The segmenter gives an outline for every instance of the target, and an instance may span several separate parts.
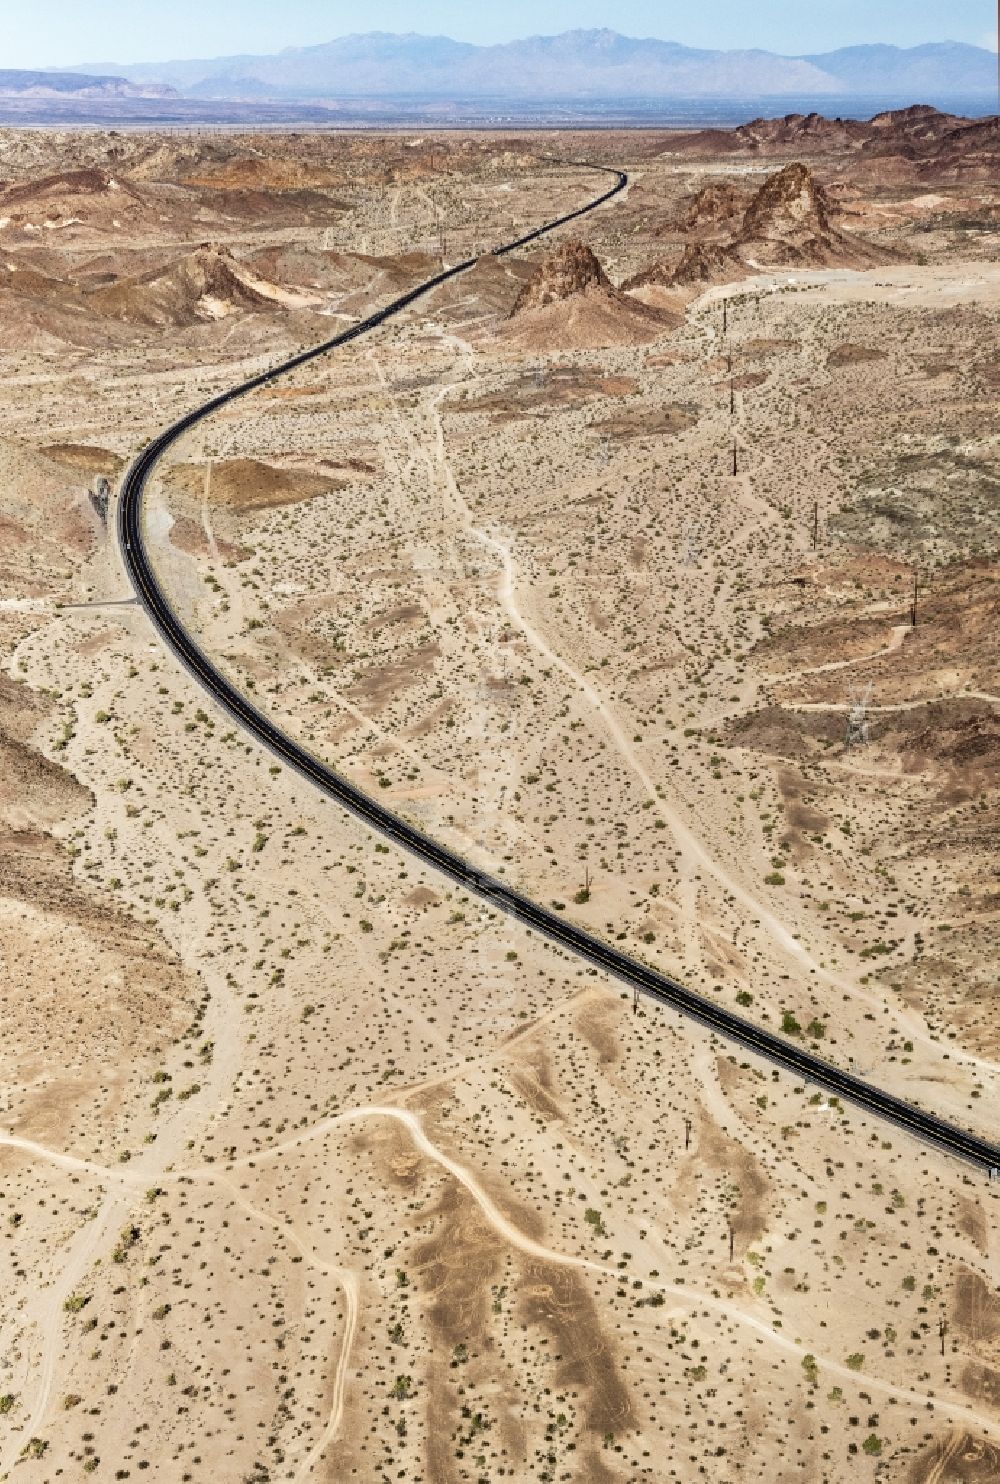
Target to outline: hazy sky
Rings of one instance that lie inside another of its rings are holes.
[[[235,0],[0,0],[0,65],[7,67],[59,66],[91,61],[135,62],[277,50],[323,42],[345,34],[378,30],[444,34],[479,44],[582,27],[606,26],[628,35],[657,37],[702,47],[759,47],[788,54],[826,50],[852,43],[883,41],[908,46],[931,40],[951,39],[995,47],[996,11],[994,0],[771,0],[593,0],[494,0],[493,5],[462,0]]]

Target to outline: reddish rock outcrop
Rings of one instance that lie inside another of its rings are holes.
[[[895,255],[887,250],[839,231],[831,225],[828,198],[806,165],[795,161],[767,179],[749,205],[736,243],[744,259],[752,259],[755,264],[813,267],[863,267],[894,260]]]
[[[750,271],[734,244],[695,243],[687,245],[679,262],[675,264],[657,262],[630,279],[622,286],[630,292],[653,284],[674,290],[692,286],[731,281],[746,277]]]
[[[515,303],[512,315],[542,308],[550,304],[566,300],[592,289],[611,293],[611,285],[599,261],[591,249],[579,242],[565,244],[544,260],[532,279],[524,286]]]
[[[511,315],[499,338],[530,349],[571,349],[647,343],[681,322],[682,316],[676,308],[654,307],[637,301],[613,287],[597,257],[581,242],[566,243],[544,260],[520,292]]]

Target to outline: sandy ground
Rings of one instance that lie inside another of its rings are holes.
[[[449,260],[577,199],[594,183],[502,137],[417,147],[367,140],[274,144],[268,199],[239,197],[248,143],[234,136],[198,160],[196,142],[114,143],[138,204],[112,244],[103,187],[38,210],[84,217],[40,253],[23,221],[4,248],[46,281],[13,305],[33,333],[4,352],[0,466],[4,544],[0,918],[3,924],[2,1224],[14,1275],[1,1297],[0,1470],[38,1481],[82,1472],[163,1479],[692,1480],[988,1480],[1000,1465],[1000,1313],[996,1299],[995,1187],[666,1013],[634,1009],[616,988],[372,838],[233,730],[163,652],[125,590],[114,549],[85,491],[182,408],[344,323],[425,273],[443,244]],[[148,530],[161,578],[186,621],[257,702],[379,800],[649,961],[933,1110],[994,1135],[1000,1059],[995,1019],[997,723],[995,343],[1000,281],[981,244],[935,229],[922,265],[759,275],[743,283],[705,291],[653,344],[524,351],[499,332],[532,264],[487,262],[387,330],[226,410],[181,443],[150,496]],[[693,176],[638,137],[600,142],[635,172],[628,199],[586,221],[586,238],[616,283],[653,258]],[[41,179],[64,144],[16,135],[15,167]],[[846,746],[850,706],[865,703],[868,742]],[[208,238],[233,260],[189,252]]]

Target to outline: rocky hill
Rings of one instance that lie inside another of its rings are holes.
[[[734,152],[767,157],[838,154],[842,171],[874,173],[882,179],[893,169],[903,177],[932,179],[937,175],[960,175],[975,179],[992,179],[996,174],[999,121],[996,117],[970,119],[943,112],[925,103],[883,112],[866,121],[825,117],[819,113],[792,113],[773,119],[758,118],[731,130],[713,129],[697,131],[671,140],[670,151],[712,156],[728,155]]]
[[[546,259],[520,293],[511,316],[543,308],[550,304],[570,299],[591,289],[604,293],[611,293],[611,285],[599,261],[591,250],[582,243],[577,242],[566,244]]]
[[[840,231],[831,226],[827,196],[806,165],[794,161],[766,180],[747,208],[736,244],[744,259],[770,265],[784,264],[809,267],[864,267],[893,260],[894,254],[863,239]]]
[[[762,269],[779,266],[864,268],[895,260],[895,254],[858,236],[841,231],[832,224],[830,203],[825,191],[804,162],[793,162],[767,178],[746,206],[736,232],[720,239],[712,213],[715,208],[730,212],[737,197],[724,194],[714,183],[699,194],[685,218],[690,232],[697,231],[701,240],[685,244],[680,260],[660,259],[629,279],[622,287],[631,293],[653,285],[680,292],[703,289],[708,284],[738,281]]]
[[[727,230],[733,231],[744,215],[749,199],[748,193],[729,180],[710,181],[688,203],[680,216],[661,230],[657,235],[665,235],[677,232],[696,235],[703,239],[716,235],[725,235]]]
[[[205,244],[161,269],[137,278],[124,278],[105,288],[96,289],[86,296],[90,307],[108,317],[151,326],[183,326],[222,318],[235,310],[275,309],[275,303],[256,289],[226,250]]]
[[[700,288],[710,284],[737,281],[748,276],[751,270],[735,244],[719,244],[692,243],[685,248],[679,263],[673,265],[663,262],[657,262],[627,281],[623,287],[630,291],[657,284],[671,290],[684,290],[693,287]]]
[[[517,296],[512,313],[498,338],[525,348],[569,349],[644,344],[680,323],[681,314],[639,303],[613,287],[597,257],[581,242],[566,243],[544,259]]]

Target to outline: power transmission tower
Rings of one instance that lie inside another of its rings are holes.
[[[846,744],[849,748],[858,745],[867,745],[870,739],[868,712],[873,687],[870,683],[864,689],[853,696],[847,722]]]
[[[700,556],[700,550],[701,524],[696,522],[685,523],[684,531],[685,551],[684,562],[685,566],[694,567],[699,564]]]

